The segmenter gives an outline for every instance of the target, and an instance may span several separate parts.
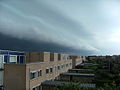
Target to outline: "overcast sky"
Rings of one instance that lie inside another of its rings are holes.
[[[37,42],[41,43],[39,42],[53,43],[62,46],[71,48],[78,51],[81,50],[86,52],[93,52],[90,54],[120,54],[120,0],[0,0],[0,33],[5,34],[3,35],[8,35],[15,38],[34,41]]]

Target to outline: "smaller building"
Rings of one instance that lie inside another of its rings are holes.
[[[69,69],[68,72],[71,73],[89,73],[87,74],[91,73],[94,73],[94,70],[90,69]]]
[[[75,82],[73,81],[77,82],[86,83],[90,83],[94,81],[95,75],[96,74],[90,74],[76,73],[61,73],[60,76],[60,80],[63,81],[71,81]]]
[[[57,81],[53,81],[49,80],[48,82],[48,80],[41,83],[42,90],[52,90],[56,87],[59,87],[57,88],[62,87],[66,84],[64,83],[68,83],[70,82],[65,82]],[[81,82],[80,87],[91,88],[95,88],[96,86],[96,84],[88,83],[82,83]]]
[[[98,66],[99,64],[87,63],[84,63],[80,64],[80,66]]]

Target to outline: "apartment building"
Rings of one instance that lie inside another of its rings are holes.
[[[46,80],[52,80],[58,77],[60,73],[67,72],[69,68],[70,69],[71,69],[73,65],[72,64],[72,60],[69,56],[68,54],[48,53],[50,52],[28,52],[30,53],[25,53],[25,58],[26,56],[24,63],[20,64],[12,64],[14,63],[5,64],[4,67],[5,71],[4,72],[4,88],[10,90],[42,90],[41,86],[41,82],[44,82]]]
[[[14,63],[15,64],[20,63],[18,64],[24,63],[24,59],[25,55],[24,57],[24,52],[13,51],[5,50],[0,50],[0,89],[4,88],[3,87],[3,80],[4,76],[3,78],[4,74],[3,76],[4,70],[4,64],[7,63]]]

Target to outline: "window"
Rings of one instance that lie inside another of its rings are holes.
[[[25,59],[25,56],[20,56],[20,63],[24,63]]]
[[[55,66],[55,71],[57,71],[57,66]]]
[[[42,70],[39,70],[38,73],[38,77],[41,76],[42,76]]]
[[[13,63],[17,63],[17,56],[15,55],[10,55],[10,62]]]
[[[49,69],[46,69],[46,74],[50,73],[49,72]]]
[[[35,87],[31,90],[41,90],[41,86],[40,85]]]
[[[53,71],[53,68],[50,68],[50,73],[54,72]]]
[[[36,90],[36,88],[31,89],[34,90]]]
[[[63,65],[61,65],[61,68],[63,68]]]
[[[4,63],[3,62],[3,55],[0,55],[0,62]]]
[[[36,90],[40,90],[41,89],[40,85],[36,87]]]
[[[37,90],[42,90],[42,88],[39,84],[39,89]]]
[[[4,55],[4,63],[8,63],[8,59],[9,59],[8,55]]]
[[[61,64],[60,68],[62,69],[63,67]]]
[[[17,56],[17,63],[20,63],[20,56]]]
[[[66,64],[66,67],[68,67],[68,64]]]
[[[50,61],[54,61],[54,53],[50,53]]]
[[[3,69],[4,65],[3,62],[4,64],[3,60],[4,62],[3,58],[4,59],[2,55],[0,55],[0,69]]]
[[[36,78],[36,72],[34,71],[35,72],[30,72],[30,79],[32,79]]]
[[[60,66],[58,66],[58,70],[60,70]]]
[[[61,60],[61,54],[58,54],[58,60]]]
[[[65,68],[65,64],[63,64],[63,68]]]

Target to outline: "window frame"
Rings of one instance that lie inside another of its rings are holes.
[[[46,74],[49,74],[50,73],[50,69],[48,68],[46,68]],[[48,73],[47,71],[48,69]]]
[[[61,69],[60,65],[58,65],[57,68],[59,71]]]
[[[9,58],[9,63],[17,63],[17,55],[10,55]],[[11,57],[15,57],[16,59],[16,61],[11,61]]]
[[[36,78],[37,78],[37,71],[30,71],[30,80],[32,80]],[[31,78],[31,74],[34,73],[35,73],[35,76]]]
[[[42,70],[41,69],[37,71],[37,76],[40,77],[42,76]]]
[[[52,73],[53,73],[53,67],[50,67],[50,68],[49,72]],[[52,70],[52,71],[51,72],[51,70]]]

